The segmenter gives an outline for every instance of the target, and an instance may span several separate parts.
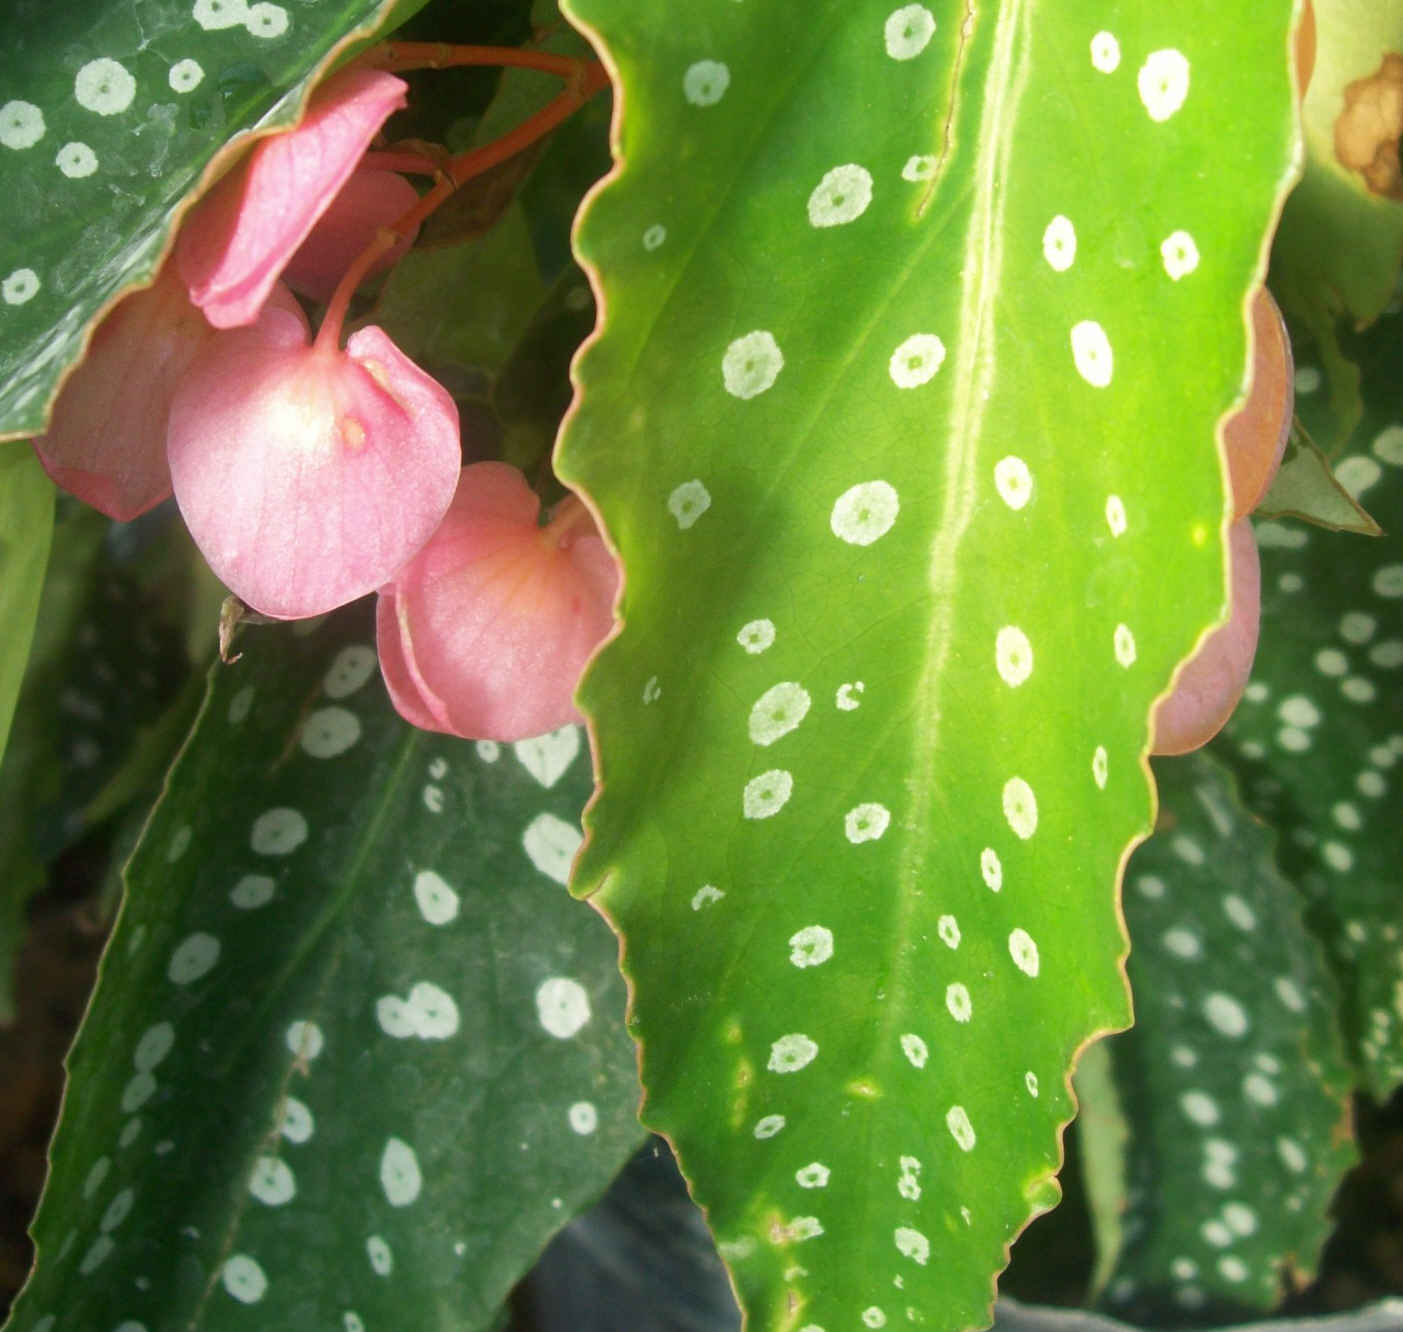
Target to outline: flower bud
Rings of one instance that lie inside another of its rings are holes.
[[[377,614],[377,636],[382,672],[397,710],[416,726],[471,738],[515,742],[581,719],[572,699],[580,674],[613,625],[613,605],[619,585],[619,569],[582,502],[572,495],[557,506],[547,526],[538,525],[539,501],[519,471],[501,462],[482,462],[464,468],[452,506],[440,528],[414,559],[381,592]]]

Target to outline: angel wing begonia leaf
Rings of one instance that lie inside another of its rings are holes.
[[[185,221],[176,249],[176,261],[193,299],[213,325],[226,329],[253,321],[280,273],[350,177],[367,146],[391,112],[405,105],[407,84],[389,73],[356,67],[342,71],[317,91],[303,120],[294,130],[261,140],[244,163],[221,182]]]
[[[461,458],[456,405],[440,385],[400,352],[381,329],[371,326],[353,333],[344,352],[322,343],[308,345],[303,321],[272,311],[251,329],[229,334],[214,352],[196,361],[171,406],[168,452],[175,494],[192,536],[218,577],[250,606],[268,616],[291,618],[320,614],[376,589],[409,560],[433,532],[453,497]]]

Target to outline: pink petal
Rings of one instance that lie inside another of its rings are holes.
[[[197,360],[172,404],[168,449],[175,494],[192,536],[217,575],[246,603],[266,616],[293,618],[323,613],[375,589],[392,577],[432,535],[453,497],[461,460],[456,406],[447,391],[399,351],[380,328],[364,328],[351,337],[345,352],[307,344],[304,332],[290,323],[267,317],[252,329],[227,336],[214,354]]]
[[[292,130],[259,141],[246,161],[224,178],[184,221],[176,251],[178,267],[193,300],[217,328],[246,325],[255,318],[279,274],[348,179],[363,153],[390,113],[406,105],[407,84],[384,71],[351,68],[335,76],[316,92],[302,122]]]
[[[343,274],[375,238],[379,228],[392,224],[416,204],[419,196],[407,179],[391,171],[359,169],[351,176],[284,269],[283,279],[296,291],[323,304],[329,302]],[[412,244],[417,228],[372,265],[367,277],[390,268]]]
[[[520,472],[504,463],[486,462],[465,467],[452,507],[438,532],[382,595],[377,621],[380,648],[395,705],[415,724],[474,738],[514,742],[580,719],[572,698],[583,668],[611,629],[619,578],[617,566],[579,500],[567,499],[544,529],[537,524],[539,504]]]
[[[112,518],[128,522],[172,493],[165,443],[170,402],[195,357],[220,336],[190,302],[183,285],[168,263],[150,288],[126,296],[97,328],[86,356],[64,385],[55,404],[47,433],[33,441],[43,467],[58,485]],[[284,310],[300,310],[291,294],[279,286],[271,302]]]
[[[1206,743],[1221,729],[1237,704],[1248,682],[1257,644],[1259,621],[1260,569],[1257,549],[1249,519],[1241,518],[1229,528],[1229,555],[1231,590],[1230,619],[1207,637],[1178,676],[1173,693],[1158,704],[1154,714],[1153,753],[1161,755],[1183,754]]]

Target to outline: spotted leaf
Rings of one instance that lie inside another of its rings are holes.
[[[614,0],[571,0],[616,75],[618,173],[587,203],[576,238],[602,301],[602,331],[575,363],[579,395],[557,454],[558,469],[596,503],[626,564],[622,630],[583,681],[601,779],[576,882],[621,930],[646,1094],[644,1121],[673,1140],[755,1327],[897,1326],[911,1308],[950,1330],[983,1323],[1007,1245],[1031,1215],[1054,1203],[1070,1063],[1086,1039],[1129,1021],[1115,889],[1121,856],[1151,822],[1144,753],[1149,705],[1222,604],[1224,498],[1212,432],[1244,381],[1246,298],[1292,155],[1285,3],[1231,16],[1208,4],[1101,18],[1029,7],[720,0],[667,11]]]
[[[1377,540],[1281,520],[1256,524],[1262,559],[1262,629],[1254,676],[1225,735],[1225,752],[1240,768],[1248,805],[1281,831],[1281,865],[1311,900],[1310,917],[1343,981],[1345,1034],[1363,1086],[1382,1101],[1403,1081],[1403,959],[1399,905],[1403,882],[1397,850],[1397,810],[1403,759],[1403,401],[1397,368],[1403,355],[1403,317],[1387,315],[1349,349],[1363,367],[1365,416],[1335,470],[1385,531]]]
[[[1162,804],[1156,836],[1136,851],[1128,866],[1125,911],[1132,947],[1128,971],[1136,998],[1136,1026],[1106,1043],[1130,1138],[1122,1147],[1107,1136],[1082,1136],[1087,1154],[1123,1150],[1126,1191],[1115,1202],[1126,1238],[1106,1291],[1116,1313],[1152,1324],[1191,1310],[1197,1318],[1273,1308],[1287,1287],[1310,1279],[1330,1231],[1329,1206],[1345,1170],[1354,1163],[1348,1099],[1353,1080],[1337,1026],[1338,990],[1318,941],[1307,925],[1299,891],[1275,866],[1273,836],[1248,814],[1220,760],[1200,754],[1154,764]]]
[[[6,238],[0,244],[0,300],[4,332],[0,342],[0,438],[39,432],[61,376],[79,356],[94,320],[135,284],[149,282],[170,243],[174,222],[221,148],[237,136],[295,122],[306,93],[337,51],[371,34],[391,10],[397,22],[411,6],[383,0],[303,0],[293,6],[266,0],[87,0],[56,9],[42,0],[19,0],[7,10],[5,43],[0,56],[0,169],[11,204]]]
[[[128,892],[87,1022],[69,1059],[70,1088],[35,1229],[39,1263],[9,1325],[14,1331],[129,1322],[140,1327],[409,1327],[489,1327],[509,1288],[558,1226],[606,1184],[637,1144],[635,1063],[621,1024],[623,997],[608,929],[562,888],[591,771],[575,727],[515,748],[457,742],[411,730],[394,715],[376,673],[369,618],[360,606],[307,633],[267,629],[246,633],[239,663],[215,670],[202,713],[127,869]]]

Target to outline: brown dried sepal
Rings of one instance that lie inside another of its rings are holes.
[[[1344,106],[1335,123],[1334,136],[1336,156],[1342,165],[1361,174],[1369,190],[1378,195],[1403,200],[1403,172],[1400,168],[1399,142],[1403,129],[1403,55],[1387,52],[1375,74],[1347,85],[1344,94]]]

